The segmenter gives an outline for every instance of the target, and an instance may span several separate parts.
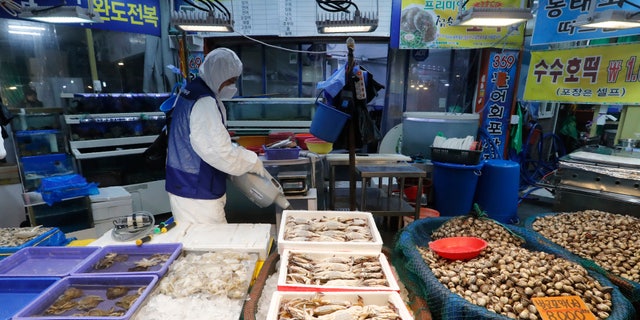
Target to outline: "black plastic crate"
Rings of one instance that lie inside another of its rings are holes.
[[[479,163],[482,151],[472,150],[453,149],[445,148],[431,147],[431,159],[432,161],[452,163],[459,164],[471,165],[475,165]]]

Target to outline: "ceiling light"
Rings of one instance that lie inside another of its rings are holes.
[[[171,15],[171,24],[178,30],[186,32],[234,32],[233,26],[232,11],[218,1],[212,0],[207,0],[196,3],[190,3],[192,7],[186,7],[185,10],[173,11]]]
[[[587,14],[578,16],[573,26],[584,28],[620,29],[640,27],[640,18],[634,18],[635,14],[624,10],[607,10],[599,12],[594,12]]]
[[[505,27],[511,25],[524,22],[534,17],[528,8],[506,8],[484,7],[473,7],[469,9],[461,11],[452,25],[465,26],[501,27]]]
[[[41,22],[52,23],[98,23],[103,22],[99,15],[96,15],[88,9],[76,6],[62,6],[46,7],[37,6],[33,7],[23,7],[23,11],[19,15],[20,18],[34,20]]]
[[[376,31],[378,24],[378,4],[377,0],[369,6],[374,10],[362,13],[354,1],[346,0],[316,0],[317,5],[316,12],[316,24],[318,33],[364,33]],[[318,8],[328,12],[326,13],[318,13]],[[350,6],[355,8],[350,11]]]

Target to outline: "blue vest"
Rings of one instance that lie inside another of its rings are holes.
[[[215,97],[215,95],[209,88],[202,79],[198,77],[191,82],[181,91],[177,102],[172,112],[172,118],[169,133],[166,169],[166,191],[175,195],[182,197],[196,199],[218,199],[226,193],[226,182],[227,174],[214,168],[199,157],[192,147],[190,141],[190,115],[194,105],[199,98],[208,96]]]

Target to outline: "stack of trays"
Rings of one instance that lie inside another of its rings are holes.
[[[0,262],[0,302],[1,308],[0,319],[92,319],[99,317],[109,319],[129,319],[148,294],[160,277],[165,274],[169,266],[181,252],[182,244],[146,244],[142,246],[82,247],[30,247],[24,248]]]
[[[322,211],[302,211],[284,210],[278,237],[278,251],[281,255],[277,290],[272,297],[267,319],[278,319],[284,317],[317,317],[328,312],[337,318],[350,314],[363,314],[373,309],[395,312],[400,319],[413,319],[399,295],[399,287],[386,256],[381,253],[382,240],[370,212]]]

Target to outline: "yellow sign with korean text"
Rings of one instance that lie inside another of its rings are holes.
[[[541,317],[544,320],[574,319],[578,320],[597,320],[594,315],[589,309],[581,298],[577,296],[559,296],[555,297],[533,297],[532,301]]]
[[[587,48],[577,48],[566,50],[540,51],[532,51],[530,63],[525,86],[524,99],[530,101],[548,101],[578,103],[607,104],[640,104],[640,63],[638,56],[640,45],[636,44],[626,44],[624,45],[591,47]]]
[[[458,15],[460,0],[402,0],[402,7],[398,34],[399,38],[399,49],[455,48],[459,49],[466,48],[480,48],[491,47],[509,49],[518,49],[523,45],[524,35],[524,23],[513,27],[487,27],[451,26]],[[470,0],[465,4],[465,8],[478,7],[521,7],[521,0],[503,0],[499,1]]]

